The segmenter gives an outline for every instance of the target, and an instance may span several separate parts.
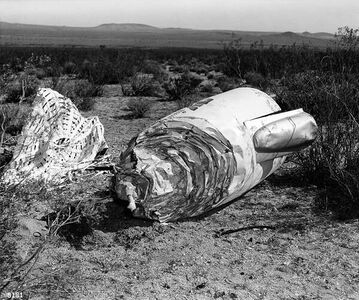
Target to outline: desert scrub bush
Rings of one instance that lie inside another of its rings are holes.
[[[295,155],[293,159],[300,167],[299,171],[305,181],[317,185],[323,189],[323,196],[317,203],[320,209],[329,208],[340,218],[346,218],[359,217],[359,174],[353,166],[359,162],[359,81],[357,77],[346,74],[327,73],[311,71],[290,76],[284,79],[282,91],[278,95],[278,102],[283,109],[293,109],[301,107],[307,112],[313,115],[318,125],[318,138],[310,148]]]
[[[161,90],[160,84],[155,80],[153,75],[151,74],[136,73],[135,75],[131,77],[130,82],[132,96],[157,96],[160,92],[160,88]]]
[[[201,82],[198,87],[197,90],[205,96],[207,97],[222,93],[222,91],[219,86],[217,81],[214,79],[206,79]]]
[[[169,100],[174,101],[172,100],[177,100],[189,95],[194,92],[195,88],[199,85],[199,83],[203,80],[190,74],[189,72],[186,72],[181,75],[176,77],[171,77],[168,81],[164,83],[164,88],[166,92],[168,95]]]
[[[93,110],[96,104],[96,102],[95,98],[87,97],[85,98],[81,98],[74,102],[76,106],[79,110],[86,111],[88,111]]]
[[[262,90],[264,90],[267,88],[268,84],[268,80],[261,74],[257,72],[255,72],[251,71],[253,72],[248,72],[244,74],[244,78],[248,84],[254,87],[256,87]]]
[[[161,82],[167,79],[167,74],[159,63],[159,62],[152,60],[146,60],[142,63],[144,64],[141,66],[140,72],[146,74],[151,74],[155,80]]]
[[[325,208],[331,210],[337,218],[342,219],[359,218],[359,173],[357,168],[359,161],[359,123],[349,115],[347,120],[343,122],[328,123],[320,124],[319,137],[313,148],[309,150],[309,159],[303,154],[298,156],[301,161],[301,165],[305,170],[305,175],[314,178],[313,182],[324,189],[323,196],[317,200],[317,208],[321,209]]]
[[[215,85],[216,85],[215,83],[209,80],[205,80],[207,81],[202,82],[199,87],[200,91],[200,92],[209,93],[213,93]]]
[[[35,98],[37,90],[40,84],[39,78],[43,78],[45,75],[43,68],[47,67],[51,61],[51,58],[45,55],[36,56],[33,53],[29,58],[24,61],[21,71],[15,72],[9,77],[9,66],[6,66],[7,72],[5,72],[7,79],[7,83],[5,86],[5,91],[7,95],[5,102],[21,102],[25,100],[31,102]]]
[[[242,52],[243,52],[241,39],[237,39],[229,42],[223,45],[224,63],[224,72],[229,75],[242,79]]]
[[[196,94],[192,94],[181,98],[177,100],[176,99],[176,103],[179,110],[180,109],[191,106],[194,103],[200,100],[201,99],[200,95]]]
[[[339,27],[335,35],[336,39],[336,43],[338,47],[347,50],[351,51],[355,51],[358,49],[359,45],[359,28],[356,29],[348,27],[349,26]]]
[[[11,103],[7,104],[0,104],[0,125],[1,133],[8,133],[12,135],[16,135],[20,133],[31,111],[30,105],[24,104],[18,104]]]
[[[74,79],[70,77],[61,77],[54,81],[54,89],[65,96],[69,98],[84,97],[94,97],[101,96],[102,92],[102,86],[94,84],[88,80]]]
[[[12,81],[7,83],[5,89],[6,95],[5,102],[10,103],[14,103],[21,102],[25,100],[29,102],[33,100],[35,96],[40,83],[38,79],[35,75],[28,75],[24,73],[16,77],[16,79]]]
[[[6,89],[6,94],[5,101],[8,103],[15,103],[20,102],[21,98],[23,93],[22,86],[21,82],[17,81],[6,85],[5,91]]]
[[[244,81],[235,78],[231,78],[224,75],[224,76],[219,77],[217,80],[217,86],[220,88],[222,92],[225,92],[239,87],[243,85],[244,83]]]
[[[58,79],[58,81],[54,83],[54,89],[63,95],[71,99],[76,106],[81,110],[87,111],[93,109],[96,102],[94,98],[102,95],[102,86],[94,84],[86,80],[81,80],[73,79],[66,77]]]
[[[79,77],[101,85],[106,84],[116,84],[129,78],[137,72],[144,72],[142,71],[144,64],[145,56],[142,51],[134,49],[123,49],[119,50],[109,49],[103,49],[99,50],[89,50],[85,58],[78,64],[79,68]],[[80,56],[83,56],[76,53]]]
[[[148,111],[149,111],[151,107],[151,103],[148,100],[139,98],[131,98],[127,104],[128,109],[131,111],[131,117],[136,119],[137,118],[143,118]]]
[[[79,68],[78,74],[79,78],[87,80],[97,85],[110,84],[114,84],[119,82],[119,78],[122,77],[122,73],[117,66],[117,62],[112,62],[107,58],[101,58],[101,57],[95,61],[91,61],[87,59],[83,61]]]
[[[134,95],[134,94],[131,84],[127,83],[121,83],[120,86],[122,95],[125,96],[129,97]]]
[[[21,104],[0,104],[0,177],[7,163],[9,163],[12,158],[13,154],[13,150],[16,144],[16,139],[12,136],[16,136],[21,133],[21,131],[31,110],[29,105]]]
[[[314,116],[319,123],[328,123],[339,122],[348,120],[348,116],[352,115],[356,120],[359,116],[359,106],[358,97],[359,79],[355,75],[315,71],[304,72],[285,77],[281,82],[282,88],[279,92],[277,101],[283,109],[294,109],[300,107]]]
[[[63,67],[63,72],[66,74],[74,74],[78,73],[78,71],[77,67],[75,63],[70,61],[69,61],[65,62],[65,63]]]

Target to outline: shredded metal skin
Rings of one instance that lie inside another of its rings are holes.
[[[249,190],[275,171],[284,162],[286,155],[304,148],[314,141],[317,128],[313,118],[301,110],[281,113],[280,108],[274,100],[261,91],[250,88],[239,88],[198,102],[191,106],[178,111],[160,120],[132,140],[123,155],[115,181],[118,199],[128,202],[128,208],[132,211],[134,216],[163,222],[167,222],[199,216],[229,203]]]

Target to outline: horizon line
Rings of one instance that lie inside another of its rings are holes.
[[[222,29],[218,28],[208,29],[199,28],[177,27],[161,27],[153,25],[142,23],[131,22],[119,23],[114,22],[102,23],[97,25],[91,26],[84,26],[64,25],[42,24],[28,23],[12,22],[1,20],[0,19],[0,23],[4,23],[16,25],[25,25],[32,26],[30,25],[39,26],[59,27],[82,28],[94,28],[99,27],[105,25],[139,25],[151,27],[158,29],[180,29],[187,30],[210,31],[224,31],[247,32],[257,32],[280,33],[284,33],[288,32],[299,33],[309,33],[313,34],[318,33],[325,33],[334,35],[335,33],[330,32],[326,31],[310,31],[306,30],[302,31],[296,31],[286,30],[282,31],[266,30],[253,30],[231,29]]]

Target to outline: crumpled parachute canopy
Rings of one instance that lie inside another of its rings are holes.
[[[47,88],[43,88],[39,90],[33,105],[33,110],[24,127],[15,149],[12,159],[3,175],[3,181],[11,185],[25,182],[32,179],[57,182],[62,181],[69,171],[88,167],[98,155],[104,154],[108,147],[104,138],[104,130],[103,126],[97,117],[84,118],[69,98],[67,98],[55,91]]]

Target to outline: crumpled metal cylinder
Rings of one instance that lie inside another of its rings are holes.
[[[316,138],[316,124],[312,117],[300,110],[289,113],[280,113],[280,108],[274,100],[266,94],[258,90],[250,88],[239,88],[198,102],[191,106],[178,111],[158,121],[131,141],[128,148],[122,155],[118,173],[115,178],[115,188],[118,198],[129,203],[128,207],[132,210],[134,216],[166,222],[198,216],[229,203],[243,194],[274,172],[284,161],[287,154],[305,147]],[[268,142],[263,136],[267,136],[267,130],[273,133]],[[296,123],[305,122],[305,127],[301,126],[299,132]],[[281,136],[277,128],[284,129],[285,135]],[[263,151],[263,143],[270,146]],[[301,113],[300,122],[294,121]],[[294,141],[290,135],[299,137]],[[262,147],[256,149],[255,142]]]

